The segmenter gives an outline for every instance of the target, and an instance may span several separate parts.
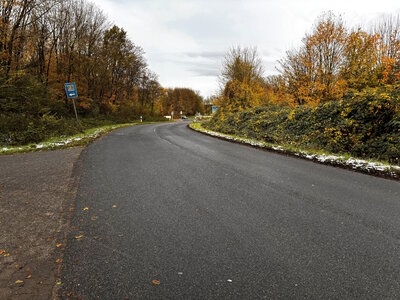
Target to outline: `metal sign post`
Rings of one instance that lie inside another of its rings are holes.
[[[66,93],[68,99],[72,99],[73,103],[73,106],[76,119],[80,127],[80,124],[78,118],[75,101],[74,99],[78,97],[78,95],[75,83],[73,82],[69,83],[65,83],[65,87]]]

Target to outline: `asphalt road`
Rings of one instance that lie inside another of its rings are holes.
[[[76,208],[65,256],[62,288],[64,297],[82,297],[86,299],[142,299],[235,298],[248,299],[271,298],[380,298],[400,298],[400,183],[318,164],[308,161],[263,151],[209,137],[192,131],[182,122],[131,127],[118,130],[90,145],[83,157],[83,171],[76,201]]]

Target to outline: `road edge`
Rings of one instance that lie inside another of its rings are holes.
[[[360,173],[393,180],[396,181],[400,181],[400,167],[396,166],[387,166],[390,168],[380,169],[358,164],[351,164],[346,161],[348,160],[340,160],[328,159],[320,160],[318,154],[312,154],[299,151],[297,152],[278,146],[273,146],[259,141],[246,138],[235,137],[235,136],[218,132],[203,128],[195,128],[190,125],[199,123],[191,123],[186,126],[191,130],[212,137],[222,140],[238,144],[240,144],[265,151],[272,152],[279,154],[302,159],[329,166],[336,167]],[[361,160],[354,159],[356,162]]]
[[[63,204],[62,213],[57,230],[57,242],[63,245],[61,248],[57,250],[58,256],[62,261],[57,265],[55,277],[56,279],[52,291],[52,299],[61,299],[60,290],[62,284],[61,279],[63,264],[64,257],[67,244],[67,239],[70,231],[70,227],[71,221],[75,211],[75,202],[80,183],[81,176],[83,171],[84,158],[87,151],[87,146],[84,146],[77,160],[75,161],[70,177],[71,180],[68,185],[68,190],[64,199]]]

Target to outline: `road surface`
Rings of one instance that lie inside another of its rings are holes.
[[[120,129],[90,145],[83,157],[83,171],[76,201],[76,209],[65,255],[62,279],[62,290],[64,297],[82,297],[86,299],[142,299],[235,298],[248,299],[273,298],[400,298],[400,183],[264,151],[212,138],[187,129],[185,122],[174,123],[138,126]]]

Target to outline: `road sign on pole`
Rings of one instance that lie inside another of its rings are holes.
[[[69,83],[65,83],[65,87],[66,93],[68,99],[73,99],[78,97],[78,95],[75,83],[73,82]]]
[[[65,83],[65,87],[66,95],[68,99],[72,99],[73,103],[74,112],[75,112],[76,119],[79,125],[80,125],[78,118],[75,102],[75,100],[74,99],[78,97],[78,95],[75,83],[73,82],[69,82],[71,83]]]

